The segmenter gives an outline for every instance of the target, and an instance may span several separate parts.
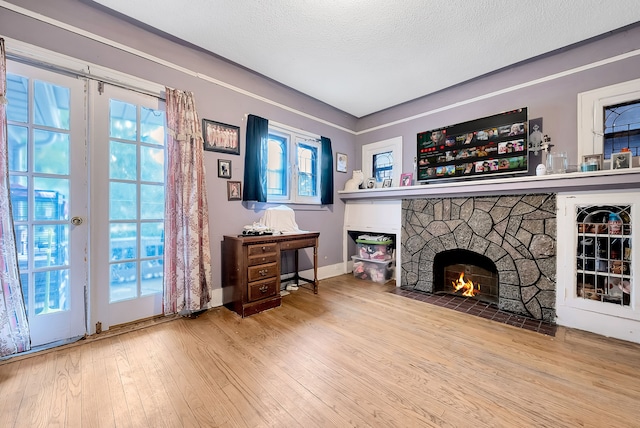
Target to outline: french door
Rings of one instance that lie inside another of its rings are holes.
[[[90,115],[92,125],[92,177],[91,194],[96,195],[92,200],[92,282],[95,291],[94,310],[91,317],[93,327],[97,322],[104,328],[162,314],[164,234],[165,127],[164,100],[105,84],[90,82]]]
[[[21,280],[30,328],[33,347],[75,338],[120,324],[162,314],[164,235],[165,121],[164,100],[15,62],[7,61],[8,132],[10,187]]]
[[[7,106],[10,190],[21,280],[30,328],[33,347],[84,335],[86,331],[85,292],[88,286],[87,243],[87,151],[85,117],[86,81],[11,61],[7,61]]]

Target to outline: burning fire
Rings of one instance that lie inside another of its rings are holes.
[[[464,276],[464,272],[461,272],[459,277],[457,281],[452,281],[452,284],[455,290],[456,291],[463,290],[462,295],[468,297],[473,297],[480,292],[480,284],[475,284],[469,280],[465,281]]]

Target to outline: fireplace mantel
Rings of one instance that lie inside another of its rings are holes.
[[[345,201],[363,199],[363,200],[408,199],[437,197],[502,195],[536,193],[563,193],[567,192],[609,190],[640,189],[640,167],[626,170],[606,170],[591,172],[581,172],[540,176],[527,176],[477,180],[468,180],[441,182],[403,187],[364,189],[353,191],[338,191],[340,198]]]

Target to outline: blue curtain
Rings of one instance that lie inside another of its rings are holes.
[[[249,115],[247,120],[246,141],[244,175],[243,200],[248,201],[267,202],[267,176],[266,172],[267,164],[268,120],[254,115],[253,115]]]
[[[329,204],[333,204],[334,187],[333,182],[333,160],[331,144],[331,140],[325,137],[321,137],[321,149],[322,153],[321,160],[321,204],[325,205]]]

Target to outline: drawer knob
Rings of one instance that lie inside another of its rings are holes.
[[[266,276],[268,271],[267,269],[261,269],[259,272],[260,275],[262,276]]]
[[[266,251],[266,247],[264,246],[262,246],[262,251],[265,252]]]
[[[268,286],[266,285],[262,285],[264,286],[261,286],[259,290],[260,290],[260,292],[264,294],[265,293],[268,291]]]

